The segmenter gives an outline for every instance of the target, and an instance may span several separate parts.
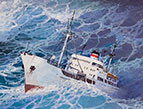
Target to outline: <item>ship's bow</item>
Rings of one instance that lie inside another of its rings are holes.
[[[27,92],[29,90],[36,88],[43,88],[49,85],[56,85],[61,83],[62,82],[60,78],[62,75],[61,69],[52,65],[51,66],[48,62],[47,64],[47,60],[37,56],[28,54],[29,53],[21,53],[21,57],[23,62],[23,64],[25,75],[25,92]]]

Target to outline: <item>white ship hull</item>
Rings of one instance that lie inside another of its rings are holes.
[[[107,92],[111,92],[119,90],[118,89],[118,87],[112,86],[108,84],[106,84],[97,80],[95,80],[91,82],[87,81],[87,78],[83,77],[82,78],[71,72],[66,71],[52,65],[48,63],[47,64],[47,60],[34,55],[30,55],[26,53],[22,53],[21,55],[24,67],[25,77],[25,92],[34,88],[43,88],[49,85],[53,85],[62,84],[63,80],[62,78],[66,79],[70,79],[72,78],[77,80],[81,80],[88,83],[92,84],[96,87]]]
[[[42,88],[49,85],[56,85],[58,82],[58,84],[62,82],[60,78],[62,76],[63,76],[61,69],[51,65],[46,62],[48,61],[44,59],[34,55],[30,55],[26,53],[22,53],[21,55],[24,67],[25,77],[25,92],[27,92],[29,90],[33,88]],[[30,69],[32,65],[33,67],[34,65],[35,69],[33,71]]]

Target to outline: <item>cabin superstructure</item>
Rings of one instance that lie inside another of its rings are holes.
[[[103,63],[101,61],[100,62],[98,58],[93,58],[92,53],[90,57],[74,54],[73,54],[70,59],[68,63],[69,63],[66,68],[65,70],[69,71],[67,72],[73,72],[71,73],[76,74],[80,75],[80,74],[85,76],[85,78],[91,80],[91,84],[92,83],[95,83],[93,82],[92,81],[99,81],[104,83],[107,84],[114,86],[117,86],[118,78],[118,77],[108,72],[107,72],[106,68],[105,68]]]

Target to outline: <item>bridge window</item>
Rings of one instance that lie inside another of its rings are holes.
[[[73,60],[76,60],[75,56],[74,58],[73,56]]]
[[[110,81],[108,81],[108,84],[112,85],[114,84]]]
[[[103,78],[102,78],[98,76],[97,79],[98,80],[103,82]]]
[[[92,65],[96,66],[95,65],[97,64],[93,62]]]
[[[94,66],[100,67],[99,68],[103,69],[103,66],[94,62],[91,64]]]
[[[83,68],[87,70],[88,68],[89,67],[85,67]]]
[[[107,76],[107,79],[112,80],[113,82],[117,82],[115,81],[117,80],[111,77]]]
[[[87,82],[91,84],[92,82],[92,80],[88,79],[87,78]]]
[[[93,84],[95,84],[95,81],[93,81]]]
[[[103,66],[102,66],[98,64],[98,66],[99,68],[103,69]]]
[[[93,69],[91,69],[89,70],[95,72],[95,70]]]

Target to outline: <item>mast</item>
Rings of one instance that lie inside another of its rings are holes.
[[[74,18],[75,11],[74,10],[71,20],[69,27],[70,25],[70,28],[67,28],[67,32],[66,37],[63,48],[62,49],[62,53],[61,51],[60,57],[58,63],[57,67],[58,66],[59,67],[61,61],[66,47],[69,37],[71,37],[72,36],[71,31],[72,27],[72,23]],[[68,30],[69,29],[71,30]]]
[[[114,56],[115,56],[114,51],[115,53],[115,48],[118,46],[114,45],[112,51],[109,55],[110,57],[109,62],[107,68],[107,73],[109,69]]]
[[[86,46],[86,44],[84,44],[82,48],[82,50],[80,54],[81,56]]]
[[[58,63],[58,68],[59,66],[59,65],[63,56],[67,43],[68,40],[71,35],[68,33],[66,36],[66,40],[65,40],[63,48],[61,53],[60,56]]]

